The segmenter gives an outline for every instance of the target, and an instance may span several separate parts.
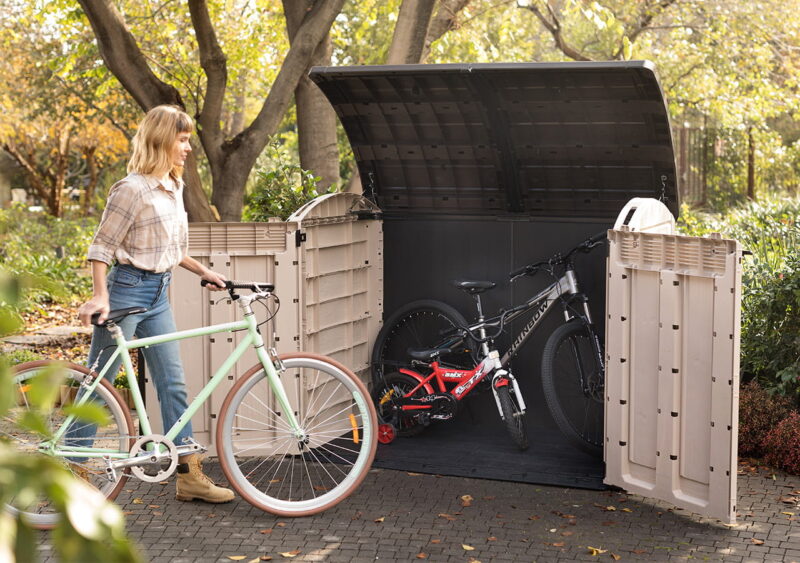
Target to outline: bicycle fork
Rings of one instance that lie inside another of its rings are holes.
[[[504,414],[500,404],[500,400],[497,391],[498,387],[506,386],[510,383],[519,408],[520,416],[526,412],[526,405],[517,381],[515,377],[507,370],[500,368],[495,371],[492,379],[492,383],[491,387],[498,411],[502,420],[505,420]]]

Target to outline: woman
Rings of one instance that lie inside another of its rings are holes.
[[[131,307],[146,307],[148,312],[129,316],[118,323],[126,338],[155,336],[177,330],[166,294],[173,268],[181,265],[210,283],[207,287],[217,290],[223,289],[225,277],[188,256],[188,225],[183,203],[182,169],[191,148],[189,140],[194,128],[191,118],[176,106],[162,105],[151,109],[143,119],[132,141],[132,153],[128,166],[128,175],[110,189],[102,219],[88,252],[93,281],[93,297],[79,308],[79,318],[88,327],[93,314],[99,313],[99,323],[104,322],[110,310]],[[170,342],[143,349],[146,364],[157,391],[164,428],[169,429],[188,406],[178,342]],[[203,474],[198,454],[179,457],[176,498],[180,500],[202,500],[215,503],[233,500],[234,492],[217,486]],[[90,367],[99,359],[97,371],[101,370],[112,350],[113,340],[105,327],[95,327],[89,355]],[[175,439],[176,446],[193,435],[190,422]],[[111,380],[118,371],[121,359],[106,374]]]

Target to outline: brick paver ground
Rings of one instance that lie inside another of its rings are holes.
[[[413,474],[383,469],[372,470],[362,487],[347,501],[321,515],[300,519],[281,519],[256,509],[239,499],[224,505],[179,502],[174,499],[174,482],[164,485],[131,481],[118,500],[127,514],[128,532],[151,562],[232,562],[231,556],[244,556],[245,563],[267,555],[274,561],[317,561],[336,562],[413,561],[480,562],[658,560],[800,561],[800,505],[800,478],[762,469],[739,476],[738,499],[739,523],[732,527],[637,496],[613,491],[592,491],[463,478]],[[46,562],[51,548],[43,535],[40,550]],[[209,462],[210,475],[221,481],[220,469]],[[465,494],[473,498],[469,506],[462,506]],[[590,547],[605,551],[592,556]]]

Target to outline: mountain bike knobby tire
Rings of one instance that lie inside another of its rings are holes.
[[[418,300],[409,303],[397,310],[387,319],[379,332],[372,350],[371,362],[373,385],[380,385],[384,374],[395,372],[401,367],[409,367],[408,349],[427,349],[434,348],[444,340],[443,331],[467,325],[466,320],[456,309],[445,303],[434,300]],[[457,366],[463,366],[465,370],[474,367],[470,353],[446,354],[440,358],[441,362]]]
[[[300,427],[300,435],[292,429],[261,364],[254,366],[243,375],[228,393],[220,410],[216,441],[221,468],[234,490],[253,506],[282,517],[298,517],[316,514],[334,506],[348,497],[366,477],[376,453],[378,431],[377,416],[366,386],[348,369],[332,359],[316,354],[298,353],[279,355],[285,370],[279,373],[289,404]]]
[[[576,319],[558,327],[550,336],[543,351],[542,368],[542,385],[547,406],[560,431],[573,446],[595,457],[602,456],[604,439],[604,375],[601,362],[603,350],[596,350],[596,336],[590,326],[584,322]]]

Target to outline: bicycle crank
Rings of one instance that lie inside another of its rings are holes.
[[[161,435],[152,434],[141,437],[135,442],[130,451],[130,455],[128,459],[111,461],[107,471],[114,471],[122,468],[129,467],[132,474],[142,481],[155,483],[163,481],[175,471],[178,463],[178,449],[172,441]]]

